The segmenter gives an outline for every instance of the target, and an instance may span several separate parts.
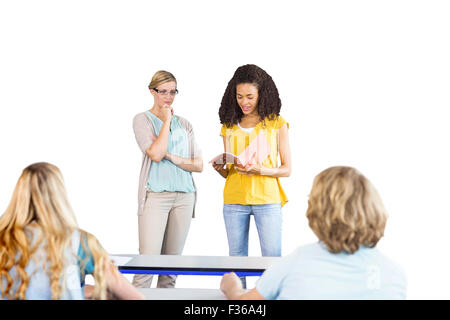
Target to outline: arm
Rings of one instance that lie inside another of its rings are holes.
[[[288,129],[286,123],[279,129],[279,149],[281,164],[281,166],[277,168],[269,168],[261,167],[261,175],[265,175],[275,177],[289,177],[291,173],[291,153],[290,149]]]
[[[220,164],[212,163],[213,168],[224,178],[227,178],[229,171],[226,165],[226,163],[222,164]],[[223,136],[223,138],[224,150],[227,151],[227,149],[226,145],[227,141],[225,136]]]
[[[149,156],[152,161],[161,161],[164,157],[167,152],[168,139],[170,126],[170,121],[165,121],[163,126],[161,129],[161,134],[156,137],[152,124],[144,113],[140,113],[134,117],[133,122],[133,128],[136,140],[140,149],[144,153]]]
[[[162,121],[163,121],[163,125],[158,136],[148,149],[146,149],[146,153],[152,161],[160,162],[166,155],[168,150],[168,142],[170,127],[171,122],[173,114],[173,109],[169,105],[165,105],[162,110],[162,112],[160,116]]]
[[[235,273],[228,273],[223,276],[221,283],[220,288],[225,295],[229,300],[264,300],[265,298],[258,292],[256,288],[254,288],[246,292],[242,287],[242,283]]]
[[[239,173],[248,174],[258,174],[273,177],[289,177],[291,173],[291,154],[290,149],[288,132],[287,125],[285,124],[279,129],[279,148],[281,164],[278,168],[267,168],[259,164],[244,168],[236,167],[235,168]]]
[[[203,160],[201,155],[201,151],[196,142],[193,128],[190,122],[185,119],[185,118],[178,116],[178,119],[186,131],[188,138],[188,142],[189,154],[187,158],[182,157],[172,154],[166,152],[163,158],[170,161],[177,166],[182,169],[186,171],[193,172],[202,172],[203,168]]]
[[[156,139],[153,127],[146,115],[143,113],[139,113],[134,117],[133,122],[133,130],[135,135],[136,141],[141,151],[145,154],[152,144]]]
[[[193,159],[180,157],[172,154],[167,153],[165,157],[165,158],[173,163],[177,166],[186,171],[193,172],[202,172],[203,168],[203,162],[202,157],[198,157]]]
[[[170,125],[170,121],[165,121],[163,125],[157,138],[156,139],[152,144],[146,151],[146,153],[152,161],[159,162],[164,158],[167,153],[168,147],[168,142]]]
[[[118,270],[111,262],[106,268],[106,274],[105,274],[108,288],[115,298],[126,300],[144,300],[145,296],[128,281]]]

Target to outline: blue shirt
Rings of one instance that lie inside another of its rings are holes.
[[[149,173],[147,188],[155,192],[195,192],[195,189],[191,173],[180,168],[167,159],[163,159],[159,162],[152,161]],[[180,123],[177,117],[173,115],[171,122],[168,143],[168,153],[181,157],[188,158],[189,156],[189,143],[187,133]],[[162,127],[163,123],[159,118],[150,111],[144,112],[152,123],[155,133],[158,136]]]
[[[94,265],[93,258],[86,244],[87,252],[85,252],[80,243],[80,235],[79,231],[74,231],[72,237],[71,245],[65,251],[65,267],[61,275],[60,280],[63,285],[63,291],[61,297],[64,300],[75,300],[84,299],[84,276],[87,274],[92,274],[94,270]],[[30,259],[25,269],[30,278],[25,294],[27,300],[50,300],[52,296],[49,277],[47,271],[49,266],[48,263],[44,266],[47,257],[44,244],[43,242]],[[14,266],[9,272],[10,276],[14,279],[17,273]],[[13,282],[13,295],[17,291],[19,283]],[[35,241],[37,230],[33,228],[33,242]],[[0,281],[3,281],[3,287],[5,287],[6,279],[0,277]],[[62,282],[65,277],[65,283]]]
[[[407,283],[403,270],[393,262],[379,252],[377,248],[362,247],[353,254],[343,252],[336,254],[329,252],[323,243],[319,242],[313,244],[302,246],[289,255],[272,264],[264,273],[255,285],[257,290],[264,298],[282,300],[293,299],[297,300],[308,299],[322,300],[343,299],[368,299],[372,300],[379,299],[405,299]]]

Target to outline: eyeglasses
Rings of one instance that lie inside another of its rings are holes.
[[[164,96],[168,94],[172,95],[170,96],[176,96],[174,95],[178,94],[178,90],[177,89],[168,91],[169,90],[159,90],[155,88],[153,90],[160,94]]]

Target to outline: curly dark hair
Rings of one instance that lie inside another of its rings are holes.
[[[240,122],[243,116],[243,113],[237,102],[236,95],[236,86],[239,84],[250,83],[256,86],[258,90],[258,101],[257,110],[261,120],[263,120],[267,117],[272,120],[279,115],[281,107],[281,102],[277,88],[271,76],[258,66],[252,64],[249,64],[238,67],[232,78],[228,83],[227,87],[223,96],[219,110],[220,123],[230,127]]]

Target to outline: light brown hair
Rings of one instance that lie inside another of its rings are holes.
[[[357,170],[351,167],[338,166],[328,168],[317,175],[314,180],[308,203],[307,216],[310,227],[316,235],[326,246],[331,253],[338,253],[342,251],[353,253],[358,250],[360,246],[374,247],[383,236],[388,215],[378,193],[368,179]]]
[[[25,299],[30,278],[25,269],[33,255],[41,244],[45,244],[48,267],[47,273],[49,277],[53,300],[61,297],[64,286],[64,281],[60,281],[66,264],[65,251],[71,245],[72,233],[77,229],[80,233],[82,248],[87,252],[87,246],[94,259],[94,269],[93,276],[95,280],[94,298],[106,299],[106,279],[104,275],[105,269],[110,263],[108,254],[93,235],[78,228],[76,220],[66,194],[63,178],[59,169],[51,164],[43,162],[33,164],[24,169],[15,187],[12,198],[6,211],[0,218],[0,284],[1,296],[11,299]],[[16,271],[17,277],[13,279],[8,272],[14,267]],[[37,240],[33,240],[30,232],[36,232]],[[15,294],[13,287],[17,287]],[[82,264],[87,262],[81,260]],[[17,281],[17,286],[13,283]]]
[[[148,86],[149,89],[154,89],[158,87],[160,85],[164,83],[174,81],[176,84],[177,82],[175,76],[171,73],[167,71],[161,70],[159,71],[158,71],[154,74],[150,83]]]

